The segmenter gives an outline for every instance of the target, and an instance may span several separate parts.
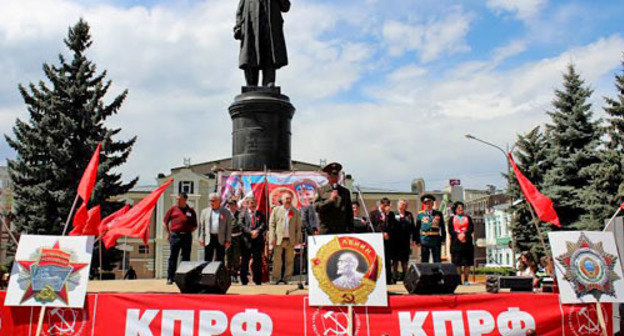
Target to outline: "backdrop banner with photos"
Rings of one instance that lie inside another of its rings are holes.
[[[279,205],[279,198],[286,193],[290,193],[293,197],[293,204],[298,208],[311,204],[310,200],[316,197],[318,188],[328,183],[326,176],[319,172],[237,172],[235,171],[222,174],[220,181],[220,193],[224,201],[235,196],[240,202],[248,197],[252,196],[257,200],[259,210],[264,212],[273,207]]]

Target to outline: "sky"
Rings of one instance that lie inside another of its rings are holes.
[[[427,190],[446,187],[450,178],[459,178],[467,188],[484,188],[488,183],[503,188],[506,183],[500,174],[507,168],[502,152],[463,137],[468,133],[504,147],[513,143],[517,136],[549,121],[546,113],[568,64],[573,63],[594,92],[592,97],[594,117],[603,117],[604,96],[614,96],[613,76],[621,71],[624,48],[624,4],[620,1],[477,0],[467,1],[427,0],[292,0],[291,10],[283,16],[290,65],[277,71],[277,83],[297,109],[292,122],[292,159],[314,163],[340,161],[360,186],[409,191],[412,179],[425,178]],[[121,127],[120,139],[139,136],[130,158],[120,169],[126,180],[139,176],[141,185],[155,184],[157,173],[167,173],[189,157],[192,164],[231,156],[231,121],[227,109],[245,81],[237,66],[239,46],[232,33],[238,0],[176,1],[123,0],[101,1],[3,0],[0,25],[0,132],[11,135],[16,118],[29,119],[17,85],[44,80],[42,63],[58,64],[58,53],[68,54],[62,42],[68,28],[82,17],[90,24],[93,44],[86,55],[114,82],[107,100],[126,89],[130,92],[120,112],[106,121],[110,127]],[[0,138],[0,165],[17,154]]]

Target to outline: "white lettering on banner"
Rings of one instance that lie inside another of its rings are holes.
[[[224,312],[218,311],[200,311],[199,318],[199,336],[208,336],[219,335],[223,333],[227,330],[228,326],[228,321],[227,317]]]
[[[465,336],[464,325],[461,311],[433,311],[432,316],[435,336],[446,336],[447,334],[446,322],[448,321],[451,322],[452,335],[457,336]]]
[[[174,336],[175,321],[180,321],[180,336],[193,336],[194,326],[193,328],[194,320],[194,310],[163,310],[162,316],[161,331],[161,336]]]
[[[525,335],[527,330],[531,329],[535,330],[535,322],[533,317],[528,313],[520,310],[516,307],[510,307],[509,310],[498,315],[497,322],[499,332],[502,336],[506,336]]]
[[[239,313],[233,316],[230,326],[230,331],[233,336],[268,336],[272,334],[273,329],[272,320],[267,314],[259,313],[257,309],[246,309],[244,313]]]
[[[468,310],[467,314],[469,333],[470,336],[480,336],[491,333],[496,327],[494,319],[491,313],[487,311],[481,310]]]
[[[162,310],[162,320],[160,333],[156,332],[152,333],[150,326],[160,310],[148,309],[141,315],[140,309],[127,309],[126,315],[125,336],[173,336],[175,331],[176,321],[180,321],[180,336],[207,336],[220,335],[226,332],[228,328],[228,319],[226,314],[220,311],[212,310],[203,310],[199,311],[199,329],[197,334],[195,334],[194,326],[195,318],[195,310]],[[247,309],[243,312],[237,313],[232,317],[230,325],[230,333],[234,336],[270,336],[273,332],[273,323],[271,319],[267,314],[260,312],[256,309]]]
[[[497,325],[499,333],[503,336],[515,336],[526,335],[526,332],[531,329],[535,330],[535,321],[532,315],[526,312],[522,311],[517,307],[510,307],[507,311],[501,312],[498,316],[495,323],[494,317],[490,312],[482,310],[471,310],[466,312],[469,331],[469,336],[480,336],[493,332]],[[464,327],[464,323],[462,311],[432,311],[433,329],[435,336],[442,336],[451,335],[462,336],[466,335]],[[398,312],[400,332],[400,336],[430,336],[425,331],[423,327],[425,321],[429,315],[430,311],[415,311],[412,319],[411,312],[406,311]],[[447,331],[447,322],[450,322],[452,332]]]
[[[401,336],[427,336],[427,335],[423,328],[424,323],[426,319],[430,312],[415,312],[413,319],[411,317],[409,312],[399,312],[398,315],[399,319],[399,323]]]
[[[153,336],[149,326],[154,318],[158,314],[159,310],[146,310],[140,317],[140,309],[127,309],[126,321],[125,332],[125,336]]]

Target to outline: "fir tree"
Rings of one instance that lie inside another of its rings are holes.
[[[619,74],[615,76],[616,98],[605,97],[606,104],[604,110],[608,116],[604,132],[608,135],[598,153],[600,162],[587,168],[587,172],[591,177],[589,187],[584,194],[586,201],[586,207],[587,214],[582,217],[583,221],[588,229],[598,229],[604,226],[605,221],[611,217],[621,203],[624,189],[624,70]],[[624,54],[622,63],[624,67]]]
[[[48,82],[41,81],[36,85],[32,83],[27,87],[20,85],[19,89],[27,106],[30,118],[27,122],[17,119],[13,129],[14,137],[5,135],[8,144],[18,152],[16,158],[8,162],[9,171],[14,187],[14,201],[15,207],[13,222],[18,230],[36,234],[58,234],[62,232],[63,225],[76,195],[76,189],[83,172],[98,142],[103,143],[96,186],[90,204],[102,204],[105,215],[120,205],[106,201],[111,197],[125,193],[136,183],[136,179],[123,184],[120,174],[110,171],[126,162],[136,138],[125,141],[112,140],[121,130],[105,127],[104,121],[119,110],[127,94],[127,90],[117,96],[107,105],[103,100],[111,85],[111,80],[105,80],[106,71],[98,73],[95,66],[84,54],[92,43],[88,24],[81,19],[69,31],[64,43],[73,55],[70,62],[60,53],[58,65],[43,64],[43,70]]]
[[[547,148],[547,137],[538,126],[533,129],[524,135],[519,135],[514,152],[514,159],[519,168],[528,179],[540,190],[542,186],[545,173],[547,170],[546,164]],[[510,183],[510,188],[509,195],[512,200],[522,200],[524,201],[512,206],[513,220],[512,231],[516,241],[516,250],[520,252],[523,251],[529,251],[538,256],[545,255],[546,252],[540,242],[532,216],[529,210],[529,203],[525,200],[516,178],[512,172]],[[545,240],[548,241],[547,234],[549,230],[549,225],[540,223],[540,227]]]
[[[585,213],[585,195],[591,175],[590,169],[585,169],[598,162],[597,151],[600,136],[599,129],[599,121],[592,121],[591,103],[588,101],[592,93],[576,71],[573,65],[568,65],[568,71],[563,76],[563,88],[555,90],[555,99],[552,103],[554,110],[547,113],[551,118],[551,123],[547,125],[549,144],[547,163],[551,167],[547,173],[544,180],[546,195],[552,199],[555,204],[555,208],[564,227],[584,228],[580,217]]]

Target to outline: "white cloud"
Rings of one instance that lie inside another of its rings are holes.
[[[507,62],[511,57],[527,51],[530,41],[512,40],[489,52],[488,56],[476,60],[467,53],[461,57],[466,61],[441,72],[436,61],[445,62],[445,56],[468,51],[467,36],[473,17],[456,7],[428,20],[414,16],[403,18],[378,16],[363,6],[354,18],[338,4],[323,4],[310,0],[293,2],[292,11],[284,15],[290,65],[278,71],[278,81],[297,109],[293,122],[293,158],[315,162],[322,158],[341,161],[360,183],[407,189],[412,178],[423,175],[431,186],[441,185],[450,176],[461,178],[465,185],[476,187],[502,180],[498,172],[506,169],[500,154],[466,141],[462,134],[469,132],[501,144],[514,140],[516,133],[526,131],[547,118],[543,112],[552,98],[552,89],[559,87],[565,66],[572,60],[590,84],[609,76],[618,65],[624,41],[620,35],[614,35],[543,59],[536,58],[519,65]],[[139,135],[134,151],[122,169],[125,178],[141,175],[141,183],[152,183],[157,173],[181,164],[185,156],[196,162],[225,157],[231,154],[231,123],[227,109],[243,82],[242,72],[237,69],[238,43],[231,38],[236,0],[214,0],[167,6],[121,8],[110,5],[87,6],[68,1],[37,0],[35,7],[17,0],[9,2],[0,13],[0,72],[5,77],[0,83],[0,130],[8,134],[16,116],[25,117],[26,113],[16,88],[17,83],[35,82],[42,78],[41,62],[56,63],[56,54],[64,48],[61,42],[69,26],[83,16],[91,24],[94,43],[88,55],[114,82],[113,93],[129,88],[130,94],[119,115],[110,118],[111,125],[123,128],[123,138]],[[413,52],[420,58],[415,61],[396,61]],[[12,156],[2,143],[0,148],[2,157]],[[595,96],[599,100],[606,90],[597,87]],[[344,25],[348,25],[349,33],[342,31]]]
[[[471,50],[465,39],[470,27],[471,19],[471,15],[464,13],[458,8],[455,8],[442,17],[434,19],[422,24],[412,24],[394,20],[388,20],[383,27],[383,37],[389,49],[390,56],[400,56],[409,51],[416,51],[423,62],[429,62],[434,60],[439,57],[444,53],[450,54],[464,52]]]
[[[534,17],[538,14],[540,10],[547,2],[547,0],[487,0],[487,6],[491,9],[498,13],[506,12],[510,12],[517,16],[520,20],[526,20],[530,19]]]

